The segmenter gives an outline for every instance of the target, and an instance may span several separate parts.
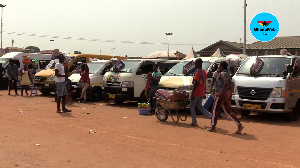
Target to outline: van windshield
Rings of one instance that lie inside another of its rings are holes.
[[[264,63],[263,69],[261,71],[259,75],[262,76],[283,76],[283,71],[285,71],[287,70],[287,66],[291,63],[291,58],[283,58],[285,57],[280,58],[268,57],[270,58],[264,57],[260,57],[260,58]],[[256,59],[256,57],[250,57],[252,58],[247,58],[243,63],[239,69],[236,74],[239,75],[250,75],[250,67],[252,66]]]
[[[87,63],[87,64],[89,68],[89,72],[90,74],[94,74],[98,72],[104,65],[105,67],[106,62],[100,62],[98,63]]]
[[[190,62],[191,61],[183,61],[185,62],[180,62],[178,63],[169,70],[165,75],[166,76],[183,76],[186,74],[183,74],[183,68],[186,64]],[[203,68],[206,72],[211,64],[211,62],[205,61],[202,64],[202,70]],[[191,76],[196,72],[192,72],[194,73],[189,74],[189,76]]]
[[[117,72],[120,72],[131,73],[135,72],[138,67],[140,63],[140,61],[136,60],[125,60],[123,61],[125,65],[125,67],[121,70]],[[113,71],[113,68],[111,68],[111,71]]]
[[[0,63],[2,63],[2,67],[6,67],[5,66],[9,61],[10,58],[0,58]]]

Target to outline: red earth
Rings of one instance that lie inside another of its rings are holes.
[[[217,132],[213,133],[205,131],[210,125],[210,120],[205,118],[201,115],[197,116],[199,127],[190,127],[191,120],[190,115],[185,122],[174,123],[170,118],[165,122],[159,122],[154,115],[144,116],[138,115],[137,103],[126,103],[118,106],[108,102],[74,103],[68,106],[73,112],[60,114],[56,113],[56,104],[53,96],[46,97],[42,96],[8,96],[6,91],[0,91],[0,104],[1,108],[0,117],[0,167],[6,168],[17,167],[78,167],[82,168],[115,167],[244,167],[295,168],[300,167],[300,127],[300,121],[294,122],[284,122],[282,114],[275,114],[251,115],[246,118],[242,118],[241,121],[245,127],[243,134],[238,135],[234,133],[237,128],[234,122],[224,116],[218,123]],[[95,129],[97,133],[89,133],[90,129]]]

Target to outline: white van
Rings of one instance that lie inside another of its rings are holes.
[[[250,111],[265,113],[287,113],[287,119],[290,121],[297,119],[297,114],[300,110],[300,73],[293,72],[293,67],[299,70],[299,62],[295,64],[296,59],[298,62],[299,60],[297,56],[287,56],[269,55],[265,56],[258,56],[264,63],[263,68],[257,76],[250,76],[250,68],[255,61],[257,57],[248,57],[242,64],[233,78],[234,85],[234,92],[232,96],[232,107],[236,109],[243,115],[249,115]]]
[[[95,101],[101,99],[102,95],[103,77],[103,76],[111,67],[111,66],[108,60],[94,60],[91,62],[87,63],[89,69],[90,85],[87,92],[88,97],[91,101]],[[81,79],[80,72],[74,72],[69,78],[71,81],[71,86],[73,94],[74,94],[78,97],[80,96],[82,88],[81,83],[79,83],[80,77]]]
[[[165,89],[171,92],[175,89],[183,90],[188,92],[192,91],[194,72],[190,74],[187,75],[183,74],[183,67],[188,63],[193,60],[195,61],[198,58],[192,58],[178,63],[174,66],[161,78],[160,83],[160,87],[161,89]],[[202,69],[206,70],[207,74],[206,88],[206,92],[209,93],[211,89],[212,78],[213,72],[217,69],[213,68],[222,61],[226,61],[226,57],[197,57],[202,59],[203,63],[202,65]]]
[[[154,64],[158,64],[159,70],[163,75],[179,61],[172,60],[160,59],[128,59],[123,61],[126,67],[119,72],[109,72],[105,73],[104,78],[105,83],[103,89],[103,98],[108,99],[114,100],[118,103],[122,103],[126,100],[136,100],[145,101],[145,96],[144,92],[147,79],[146,77],[147,73],[152,72],[152,68]]]
[[[9,61],[11,58],[13,62],[17,65],[19,69],[24,67],[22,59],[24,55],[26,55],[30,56],[30,62],[31,62],[28,67],[31,71],[33,68],[33,64],[35,64],[34,60],[38,61],[37,62],[37,66],[36,73],[42,70],[47,66],[51,59],[52,55],[50,54],[31,53],[14,52],[10,52],[0,57],[0,62],[6,70],[9,63]],[[3,81],[5,82],[7,82],[7,74],[5,74],[4,77],[6,80]],[[8,83],[5,83],[5,84],[6,85]],[[20,78],[19,79],[20,81]]]

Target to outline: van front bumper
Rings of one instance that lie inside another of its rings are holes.
[[[232,98],[232,108],[234,109],[252,111],[266,113],[287,113],[292,112],[292,109],[288,109],[287,107],[286,100],[288,99],[284,98],[269,98],[266,100],[258,100],[242,99],[237,95],[233,95]],[[252,106],[255,105],[257,109],[255,109],[254,107],[250,107],[248,106]]]
[[[55,86],[56,88],[55,83],[34,83],[34,86],[37,87],[38,90],[48,91],[51,92],[55,92]]]
[[[133,100],[134,98],[134,88],[125,88],[113,86],[104,86],[102,89],[102,94],[105,99],[110,100]]]

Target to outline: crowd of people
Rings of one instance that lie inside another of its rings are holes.
[[[211,90],[211,94],[215,95],[214,101],[213,103],[211,112],[208,111],[208,109],[204,108],[202,104],[203,100],[205,97],[207,75],[206,71],[202,69],[202,64],[203,62],[201,58],[197,58],[195,62],[196,71],[193,80],[193,87],[190,98],[190,109],[192,120],[191,126],[198,126],[196,118],[196,108],[208,118],[211,119],[211,128],[206,130],[210,132],[215,132],[216,130],[217,121],[219,117],[221,108],[223,108],[223,111],[236,123],[238,127],[236,133],[239,134],[241,133],[244,127],[241,123],[237,117],[235,113],[232,112],[231,107],[232,85],[231,80],[231,76],[232,78],[231,71],[227,68],[229,67],[227,61],[222,61],[216,68],[215,72],[213,76],[212,88],[216,88]],[[156,104],[154,96],[157,89],[158,91],[159,82],[161,77],[161,73],[157,72],[158,66],[154,64],[153,69],[153,73],[148,73],[148,79],[150,79],[150,83],[148,91],[149,92],[151,111],[150,113],[154,113],[156,109]]]
[[[202,103],[205,96],[207,75],[206,71],[202,69],[202,59],[198,57],[195,62],[196,71],[193,80],[193,89],[190,98],[190,109],[192,120],[191,126],[198,126],[196,118],[196,108],[208,118],[211,119],[211,128],[207,129],[207,131],[214,132],[216,131],[216,127],[221,108],[238,126],[236,133],[241,133],[244,127],[238,119],[236,115],[231,110],[231,103],[232,87],[230,70],[228,70],[228,63],[224,60],[215,68],[216,70],[213,76],[213,80],[211,88],[216,88],[211,90],[211,93],[215,96],[211,112],[207,109],[203,107]],[[72,111],[66,108],[66,99],[70,85],[68,77],[68,67],[65,63],[65,58],[63,54],[58,55],[59,62],[55,64],[55,77],[56,93],[57,113],[71,112]],[[23,96],[23,90],[27,96],[29,87],[33,82],[34,72],[30,71],[27,64],[24,64],[24,67],[19,70],[17,65],[10,59],[7,71],[9,81],[8,86],[8,94],[9,96],[13,87],[16,95],[18,95],[17,88],[18,76],[21,76],[21,96]],[[159,87],[159,82],[162,75],[158,70],[159,66],[155,64],[153,67],[153,72],[148,74],[149,86],[147,94],[148,94],[151,109],[150,113],[154,114],[156,109],[156,104],[155,93]],[[80,65],[80,74],[81,78],[80,80],[82,87],[82,92],[78,100],[79,103],[85,103],[87,98],[86,95],[87,90],[90,84],[89,73],[89,68],[85,62]],[[0,63],[0,86],[3,86],[2,81],[5,70]],[[62,109],[60,106],[62,103]]]
[[[33,85],[33,80],[36,73],[37,66],[29,64],[24,63],[22,68],[19,68],[11,58],[7,67],[7,71],[3,68],[2,63],[0,63],[0,89],[2,90],[6,87],[8,88],[8,95],[11,95],[11,90],[14,89],[16,95],[18,95],[18,88],[17,84],[20,76],[21,96],[23,96],[24,90],[26,95],[28,95],[28,91],[31,85]],[[57,112],[68,112],[72,111],[65,108],[65,104],[66,96],[70,94],[71,90],[70,89],[70,81],[68,78],[68,65],[65,58],[63,54],[58,55],[59,62],[55,66],[55,85],[56,83],[55,101],[58,103]],[[86,101],[86,92],[88,87],[90,83],[89,74],[89,69],[86,63],[83,63],[79,69],[81,77],[80,81],[82,85],[82,92],[78,102],[85,103]],[[8,85],[9,86],[4,86],[4,76],[6,72],[7,72],[8,81]],[[62,110],[60,110],[59,104],[62,103]],[[32,68],[30,70],[29,66]]]

